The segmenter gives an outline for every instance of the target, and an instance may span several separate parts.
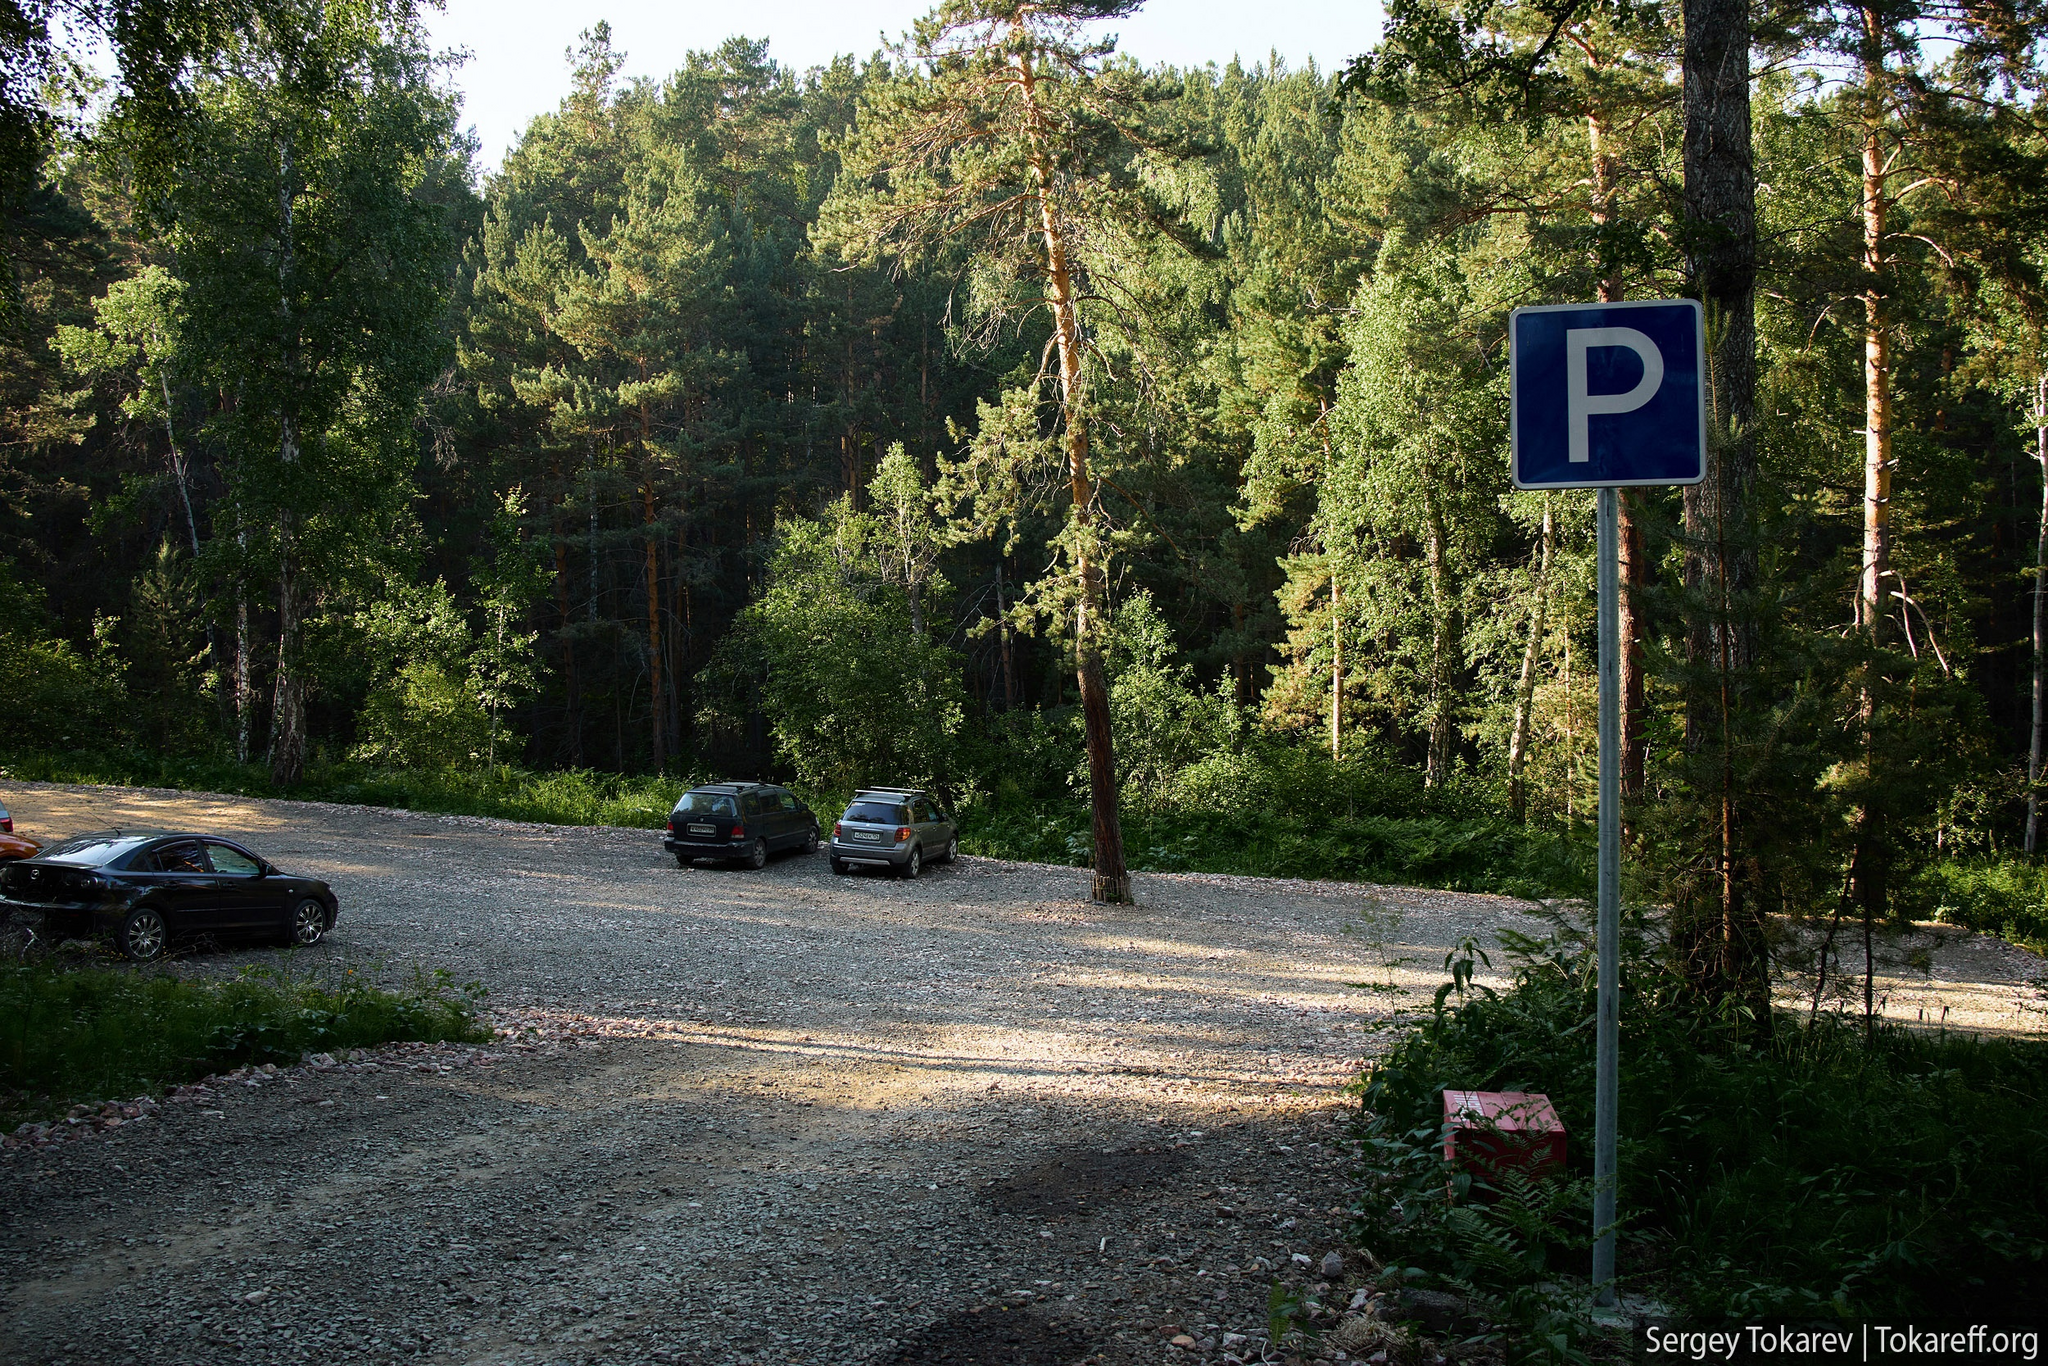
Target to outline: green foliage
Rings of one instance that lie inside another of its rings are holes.
[[[279,787],[265,764],[237,763],[229,758],[177,757],[142,751],[72,749],[5,755],[4,775],[17,780],[155,787],[250,796],[340,802],[408,810],[556,824],[661,829],[683,782],[664,775],[630,775],[590,770],[531,771],[504,765],[493,767],[383,769],[354,761],[330,761],[316,752],[298,782]]]
[[[2017,859],[1979,858],[1931,861],[1921,868],[1901,891],[1902,910],[1912,918],[1930,918],[1991,934],[2048,954],[2048,866]]]
[[[1765,1037],[1718,1005],[1704,1007],[1638,920],[1624,934],[1619,1125],[1623,1275],[1685,1313],[1713,1320],[1761,1316],[1994,1315],[2038,1296],[2048,1258],[2048,1156],[2033,1137],[2048,1093],[2048,1046],[1881,1028],[1867,1046],[1857,1024],[1826,1015],[1810,1028],[1787,1016]],[[1516,1286],[1539,1289],[1547,1267],[1578,1268],[1589,1238],[1584,1190],[1592,1158],[1594,953],[1584,929],[1558,917],[1557,933],[1543,942],[1503,933],[1518,961],[1509,991],[1466,994],[1408,1032],[1364,1078],[1365,1136],[1375,1155],[1359,1203],[1361,1237],[1385,1257],[1413,1265],[1420,1277],[1476,1286],[1498,1298]],[[1547,1195],[1530,1186],[1505,1187],[1500,1204],[1468,1207],[1443,1197],[1441,1091],[1446,1088],[1545,1092],[1571,1135],[1569,1170]],[[1527,1260],[1518,1274],[1506,1253],[1534,1254],[1523,1212],[1547,1209],[1545,1263]]]
[[[835,505],[827,521],[791,520],[781,526],[765,592],[740,617],[709,674],[715,689],[702,720],[712,726],[738,727],[755,706],[766,716],[777,752],[812,793],[845,795],[858,785],[885,782],[944,786],[957,775],[953,746],[964,717],[958,667],[951,653],[914,629],[908,593],[875,565],[894,561],[887,528],[853,512],[849,500]]]
[[[327,985],[274,970],[247,969],[236,979],[218,982],[116,968],[62,966],[46,962],[0,965],[0,1123],[51,1117],[73,1104],[160,1090],[240,1065],[295,1062],[304,1054],[408,1040],[483,1042],[491,1035],[477,1014],[483,988],[474,983],[457,991],[446,971],[420,976],[396,992],[353,979]]]

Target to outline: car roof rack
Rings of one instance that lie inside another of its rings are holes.
[[[925,794],[925,790],[921,788],[905,787],[875,787],[856,789],[854,796],[874,796],[883,795],[906,796],[916,796]]]

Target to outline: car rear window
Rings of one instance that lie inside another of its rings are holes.
[[[38,858],[90,866],[106,866],[123,857],[145,841],[146,837],[134,836],[119,837],[87,836],[59,842],[42,850]]]
[[[905,807],[876,802],[854,802],[841,819],[849,821],[896,825],[907,824],[908,814]]]
[[[680,814],[731,817],[738,815],[732,796],[724,794],[691,792],[684,795],[676,809]]]

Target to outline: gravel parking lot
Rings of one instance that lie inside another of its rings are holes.
[[[1348,1082],[1376,1044],[1375,1026],[1437,982],[1450,944],[1538,923],[1508,898],[1238,878],[1139,876],[1134,909],[1090,905],[1081,870],[965,859],[915,882],[831,876],[822,857],[783,856],[761,872],[674,867],[651,832],[534,826],[336,806],[12,784],[3,795],[29,834],[119,825],[198,827],[240,836],[283,867],[328,878],[343,901],[340,925],[318,949],[192,952],[171,970],[227,974],[250,962],[399,979],[440,968],[487,983],[499,1024],[532,1031],[487,1048],[400,1052],[236,1079],[89,1141],[0,1153],[0,1357],[11,1362],[1051,1363],[1255,1360],[1273,1279],[1284,1274],[1341,1303],[1362,1271],[1322,1272],[1342,1222]]]

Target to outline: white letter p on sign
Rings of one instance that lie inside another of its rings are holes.
[[[1611,327],[1566,330],[1566,353],[1569,462],[1590,461],[1588,419],[1593,414],[1620,414],[1635,411],[1648,402],[1662,385],[1665,364],[1660,350],[1650,337],[1633,328]],[[1643,375],[1634,388],[1624,393],[1588,394],[1586,352],[1592,347],[1624,347],[1634,351],[1642,361]]]

